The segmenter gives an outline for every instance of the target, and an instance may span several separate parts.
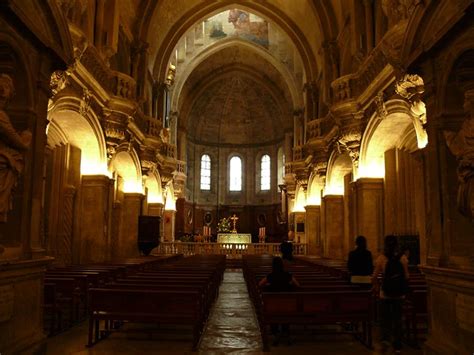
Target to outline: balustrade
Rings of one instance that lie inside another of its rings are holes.
[[[280,243],[207,243],[185,242],[161,242],[153,254],[182,254],[186,256],[197,255],[225,255],[229,258],[239,259],[244,255],[260,255],[264,254],[277,255],[281,255],[280,248]],[[307,251],[307,245],[302,243],[293,243],[293,255],[306,255]]]

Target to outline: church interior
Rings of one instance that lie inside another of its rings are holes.
[[[379,351],[377,301],[369,290],[348,285],[346,262],[357,236],[364,236],[374,259],[384,251],[384,236],[391,235],[410,250],[410,291],[403,308],[403,354],[474,354],[474,0],[6,0],[0,4],[0,355],[12,354],[205,353],[285,353],[370,354]],[[303,292],[277,295],[261,291],[257,285],[288,238],[296,260],[291,270],[301,281]],[[283,347],[271,342],[269,325],[288,322],[296,342]],[[141,323],[166,327],[152,343],[154,330],[139,330]],[[337,328],[342,334],[323,334]],[[136,330],[138,341],[127,337]]]

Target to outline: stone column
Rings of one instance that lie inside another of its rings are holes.
[[[139,193],[126,193],[124,194],[121,218],[122,218],[121,228],[117,242],[115,246],[116,249],[114,255],[120,258],[126,258],[139,256],[137,243],[138,241],[138,221],[141,211],[141,203],[143,195]]]
[[[368,53],[373,49],[374,35],[373,27],[374,25],[373,21],[372,0],[364,0],[365,14],[366,39],[367,41],[367,53]]]
[[[306,238],[306,242],[308,245],[308,254],[311,255],[322,256],[321,237],[321,219],[320,221],[321,213],[321,207],[316,205],[305,206],[306,212],[305,226]]]
[[[344,176],[344,195],[343,199],[344,211],[344,233],[343,254],[343,258],[347,260],[349,252],[353,249],[354,245],[354,229],[353,216],[351,212],[353,209],[353,192],[351,186],[352,178],[352,174],[350,173]]]
[[[163,240],[164,236],[164,230],[163,211],[164,205],[161,203],[149,203],[148,206],[148,215],[151,216],[157,216],[162,217],[160,225],[160,241]]]
[[[174,242],[175,230],[175,225],[176,211],[172,210],[166,210],[164,211],[163,222],[163,241],[166,242]]]
[[[343,259],[343,248],[344,226],[344,215],[343,196],[339,195],[327,195],[322,198],[323,202],[321,206],[322,211],[321,212],[322,234],[323,242],[323,253],[324,257],[336,259]]]
[[[75,243],[79,248],[73,247],[73,259],[81,263],[101,262],[107,260],[109,255],[110,243],[108,239],[108,219],[110,206],[109,201],[109,183],[110,179],[106,176],[100,175],[86,175],[82,177],[81,198],[79,211],[81,230],[79,240]]]
[[[361,178],[351,184],[354,191],[354,203],[352,212],[355,216],[354,225],[356,235],[362,235],[366,237],[369,251],[370,250],[375,257],[383,246],[384,229],[383,226],[383,208],[383,179],[379,178]]]
[[[290,132],[286,132],[285,134],[284,151],[285,155],[285,159],[286,163],[290,162],[293,160],[292,149],[293,146],[292,141],[292,133]]]

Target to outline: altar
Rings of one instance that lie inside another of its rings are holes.
[[[217,243],[229,243],[233,244],[246,243],[251,243],[251,234],[239,233],[218,233],[217,238]]]

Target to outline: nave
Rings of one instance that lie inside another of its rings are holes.
[[[259,320],[255,310],[259,306],[254,304],[249,296],[247,285],[251,284],[249,265],[255,270],[259,270],[256,275],[266,268],[271,257],[263,256],[247,258],[246,263],[247,286],[241,269],[226,269],[219,289],[218,296],[211,308],[197,351],[203,354],[216,354],[241,353],[264,354],[261,334],[259,328]],[[117,332],[99,341],[91,349],[85,346],[88,334],[88,321],[84,321],[63,332],[48,339],[36,354],[41,355],[78,354],[141,354],[145,353],[170,354],[182,354],[191,353],[192,336],[189,327],[172,325],[142,324],[126,323],[122,328],[123,332]],[[379,345],[376,340],[378,329],[374,329],[375,342],[374,351],[370,350],[349,334],[340,334],[341,324],[318,326],[306,326],[291,324],[291,344],[282,341],[277,347],[273,343],[269,349],[271,354],[307,353],[340,354],[367,354],[378,353]],[[145,272],[128,273],[127,277],[110,282],[101,288],[113,288],[114,284],[120,284],[122,289],[131,285],[133,280],[137,284],[129,290],[139,290],[145,281],[143,277],[146,273],[148,289],[153,289],[160,269],[170,274],[172,269],[181,272],[190,262],[202,261],[209,257],[194,257],[181,260],[175,257],[167,264],[155,262],[156,266],[150,268]],[[306,261],[298,261],[291,267],[302,283],[301,289],[293,295],[316,291],[316,268],[308,265]],[[422,354],[421,350],[416,350],[405,345],[403,354]],[[340,283],[332,285],[332,289],[349,290],[349,288]],[[329,276],[319,272],[319,281],[329,281]],[[328,291],[330,287],[319,283],[319,291]],[[162,290],[169,290],[162,278]],[[174,278],[179,279],[178,273]],[[196,265],[196,270],[201,267]],[[193,271],[188,271],[191,276]]]

